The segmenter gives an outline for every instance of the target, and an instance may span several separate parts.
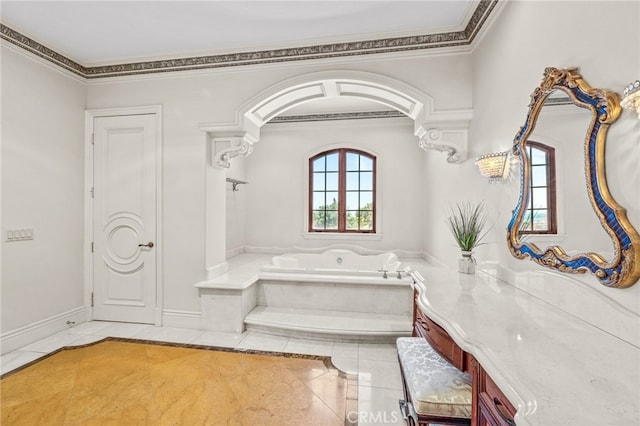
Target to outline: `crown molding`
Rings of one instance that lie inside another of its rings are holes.
[[[28,37],[0,23],[0,38],[9,42],[77,75],[88,79],[161,73],[180,71],[197,70],[309,60],[367,55],[385,53],[419,51],[433,49],[470,46],[485,22],[496,6],[500,0],[480,0],[464,30],[451,32],[340,43],[335,43],[289,48],[181,58],[86,67],[64,56]]]
[[[267,124],[289,123],[312,122],[354,120],[388,118],[406,118],[406,114],[396,110],[386,110],[382,111],[370,111],[354,112],[332,113],[305,114],[303,115],[283,115],[272,118]]]
[[[87,68],[76,62],[66,57],[22,34],[0,23],[0,39],[4,40],[22,49],[54,64],[72,73],[87,78]]]

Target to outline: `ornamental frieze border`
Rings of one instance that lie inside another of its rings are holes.
[[[247,65],[254,65],[307,60],[333,58],[384,53],[390,53],[470,45],[497,4],[499,0],[480,0],[466,27],[462,31],[341,43],[326,44],[293,48],[182,58],[89,67],[85,67],[18,32],[0,23],[0,38],[28,51],[73,73],[89,79],[180,71],[211,69]]]

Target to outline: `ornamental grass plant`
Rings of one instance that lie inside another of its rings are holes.
[[[483,202],[476,203],[468,202],[456,204],[455,208],[451,207],[451,214],[448,219],[450,229],[458,245],[462,251],[470,252],[476,247],[483,244],[481,241],[489,230],[486,229],[487,221],[487,217],[485,211],[485,206]]]

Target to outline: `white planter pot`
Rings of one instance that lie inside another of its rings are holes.
[[[472,256],[472,251],[462,251],[462,258],[458,260],[458,269],[460,273],[471,274],[475,274],[475,260]]]

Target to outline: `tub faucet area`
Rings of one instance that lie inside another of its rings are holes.
[[[402,273],[406,273],[406,271],[404,270],[399,270],[395,271],[391,271],[391,272],[395,272],[397,273],[396,278],[398,279],[402,279]],[[389,270],[383,269],[379,269],[378,272],[382,272],[383,274],[383,278],[387,279]]]

